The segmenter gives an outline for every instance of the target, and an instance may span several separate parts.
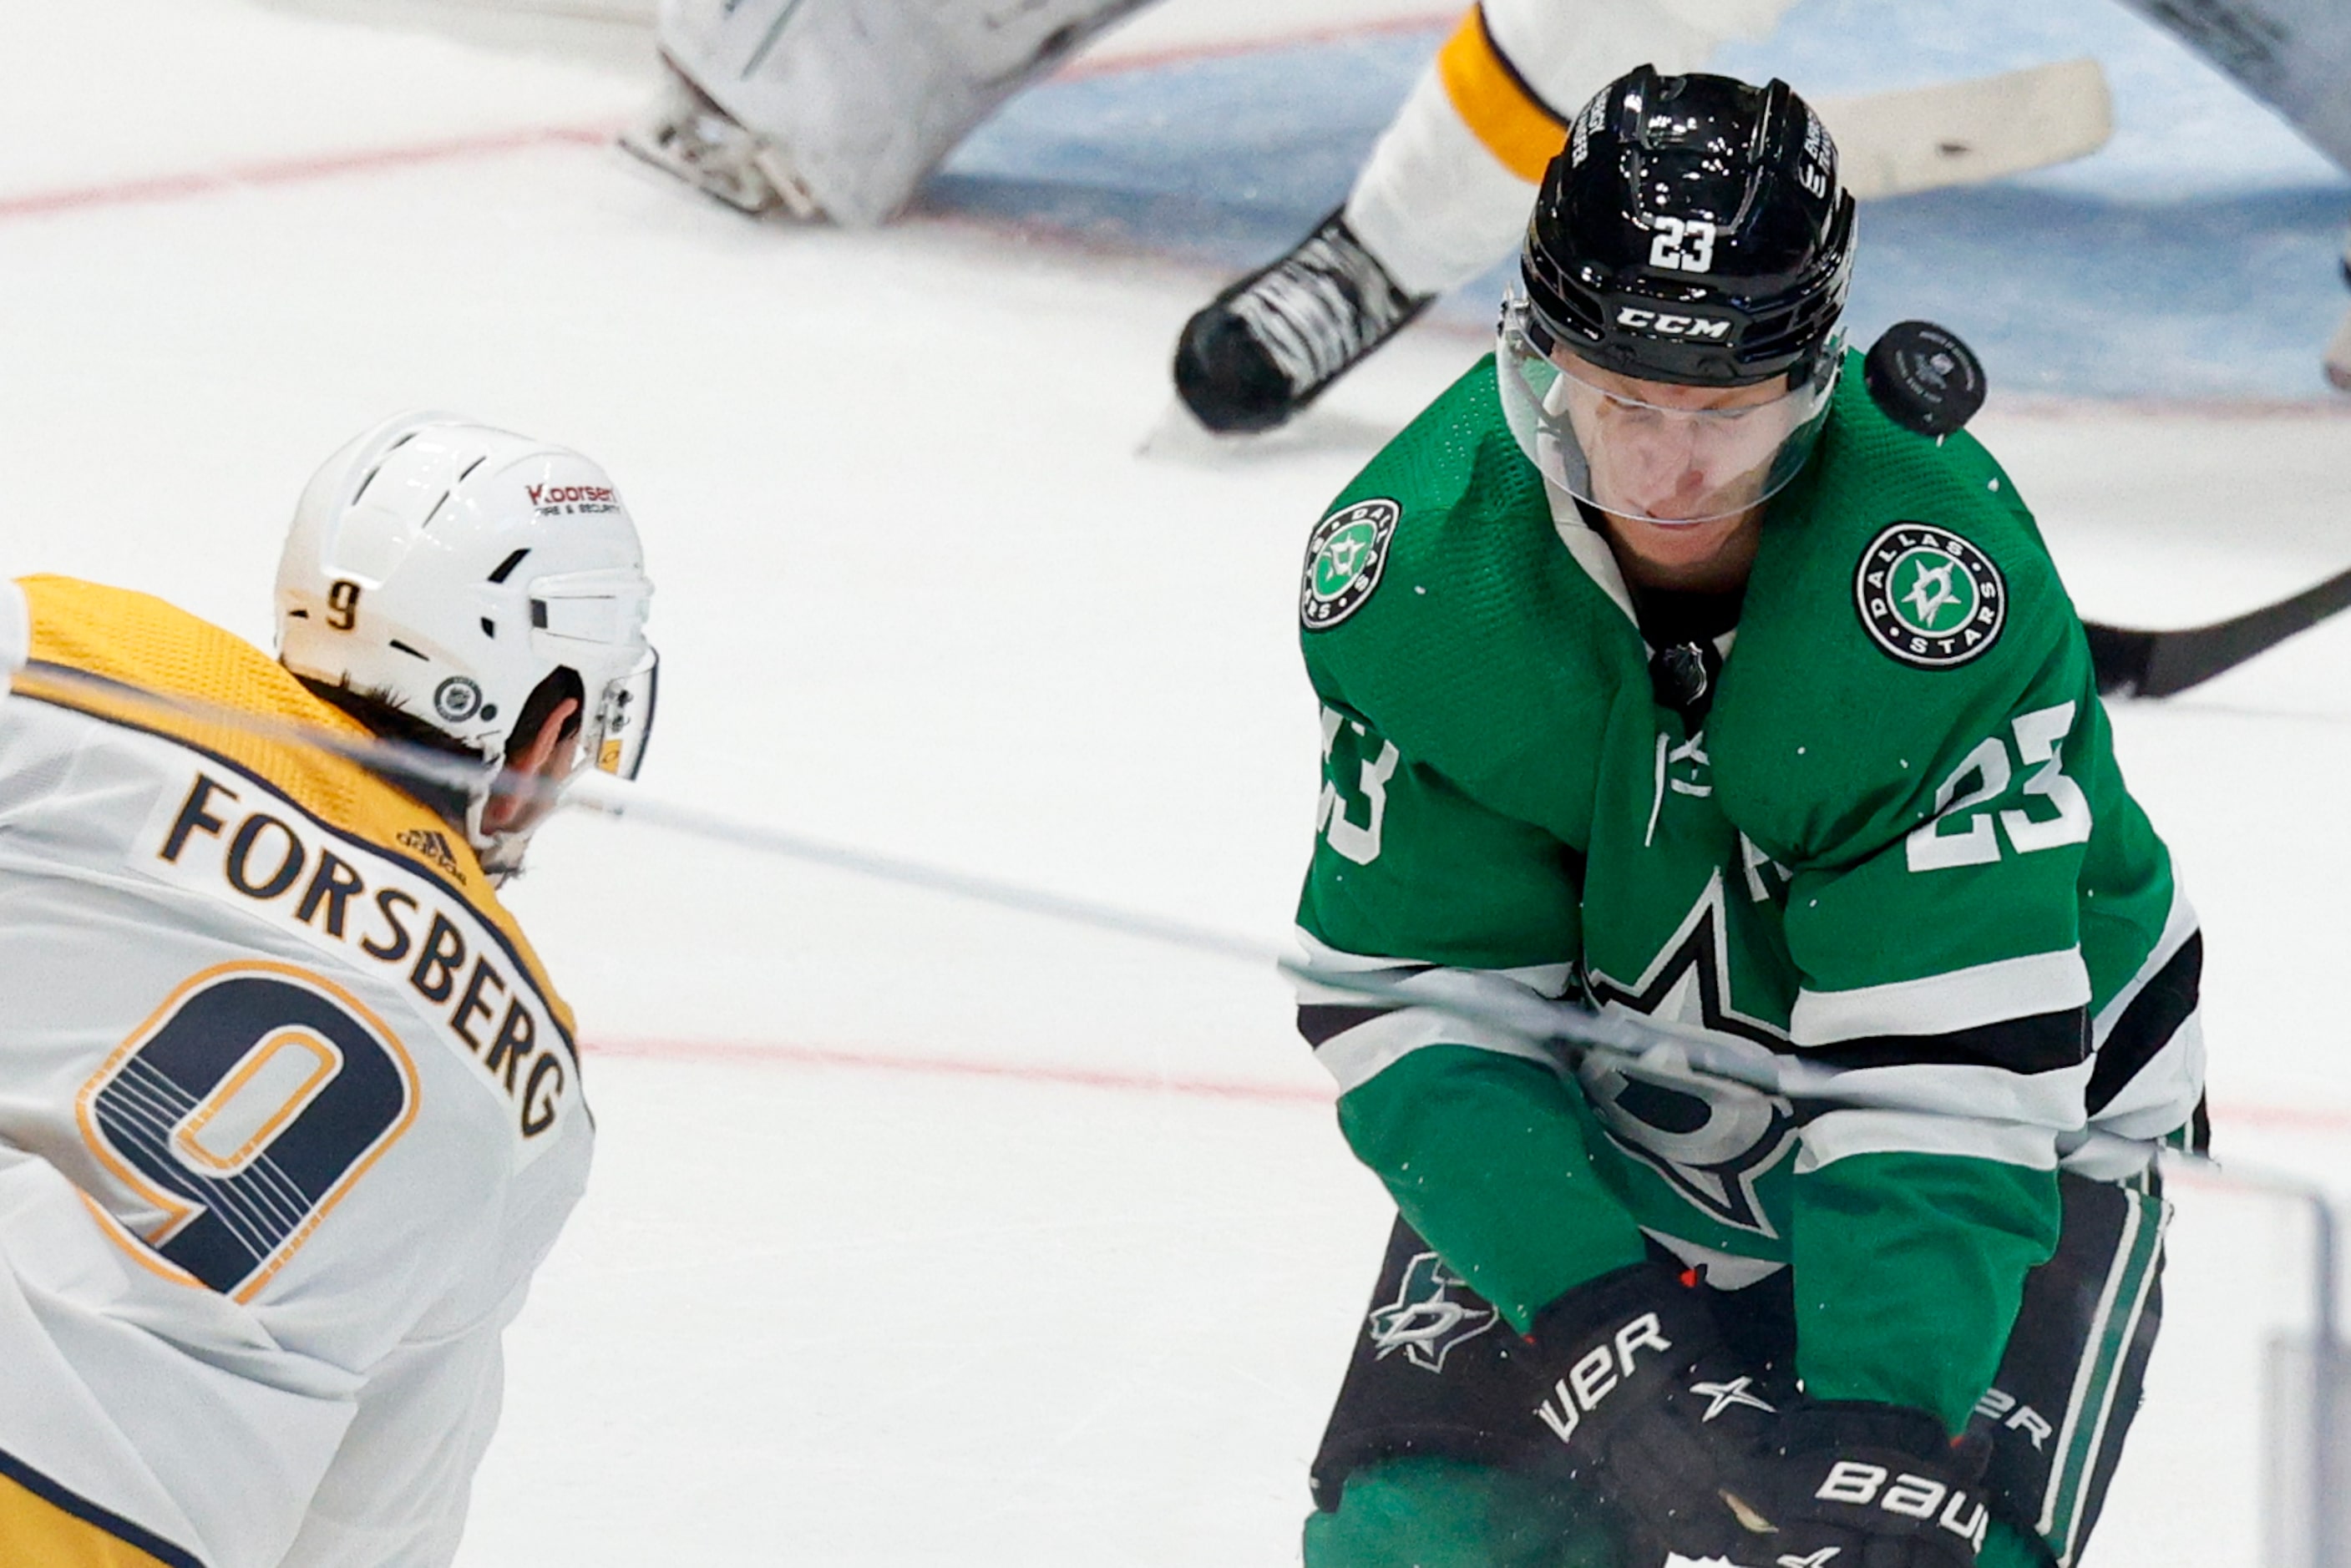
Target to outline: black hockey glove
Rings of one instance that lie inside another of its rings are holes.
[[[1539,1314],[1530,1336],[1553,1386],[1533,1415],[1537,1449],[1614,1501],[1638,1526],[1685,1557],[1724,1556],[1754,1542],[1724,1493],[1735,1478],[1753,1474],[1777,1429],[1777,1399],[1729,1352],[1694,1282],[1662,1264],[1646,1263],[1603,1276],[1566,1293]]]
[[[1748,1481],[1731,1483],[1740,1516],[1752,1533],[1727,1556],[1734,1563],[1771,1568],[1972,1568],[1984,1544],[1990,1516],[1979,1479],[1989,1450],[1955,1446],[1934,1416],[1887,1403],[1805,1402],[1782,1419],[1773,1452],[1756,1467]]]

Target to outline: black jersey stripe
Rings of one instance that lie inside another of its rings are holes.
[[[2098,1115],[2161,1051],[2197,1008],[2199,1000],[2202,940],[2200,930],[2191,935],[2145,985],[2118,1019],[2099,1051],[2085,1100],[2091,1116]]]
[[[2074,1068],[2086,1059],[2090,1051],[2090,1021],[2086,1008],[2074,1008],[1929,1035],[1875,1035],[1801,1049],[1797,1054],[1806,1060],[1846,1072],[1915,1065],[1991,1065],[2022,1075],[2035,1075]]]
[[[1390,1005],[1302,1003],[1297,1009],[1297,1028],[1309,1044],[1318,1048],[1345,1032],[1398,1011],[1398,1007]]]

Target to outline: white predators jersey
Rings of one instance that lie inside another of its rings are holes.
[[[76,1565],[437,1564],[455,1553],[472,1473],[494,1428],[500,1390],[499,1335],[582,1189],[593,1139],[569,1016],[465,842],[425,805],[344,759],[137,701],[142,691],[354,735],[363,732],[253,647],[149,597],[55,577],[0,585],[0,668],[22,663],[0,707],[0,1563]]]

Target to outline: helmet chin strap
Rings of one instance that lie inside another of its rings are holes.
[[[508,739],[508,747],[520,746],[518,755],[510,752],[489,764],[468,791],[464,830],[492,885],[501,885],[520,869],[524,853],[536,829],[553,814],[567,782],[582,757],[601,743],[602,723],[582,724],[579,701],[566,697],[541,721],[537,734],[527,739],[518,732]],[[491,804],[501,798],[500,782],[511,778],[504,798],[518,803],[519,809],[506,813],[517,826],[493,830],[486,824]]]
[[[502,886],[521,869],[523,857],[529,840],[549,814],[537,814],[525,827],[494,832],[486,830],[483,822],[496,783],[508,770],[503,759],[486,769],[479,784],[469,792],[464,826],[465,836],[494,888]]]

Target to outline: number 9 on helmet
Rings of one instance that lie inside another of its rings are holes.
[[[483,763],[482,781],[468,805],[467,832],[491,870],[510,869],[525,834],[483,834],[480,811],[501,768],[566,696],[579,701],[579,756],[606,773],[635,777],[654,721],[658,660],[643,632],[652,591],[635,525],[609,475],[580,452],[443,412],[412,411],[385,421],[338,451],[313,476],[300,499],[280,562],[275,593],[279,659],[295,675],[349,703],[400,715],[403,728]]]

